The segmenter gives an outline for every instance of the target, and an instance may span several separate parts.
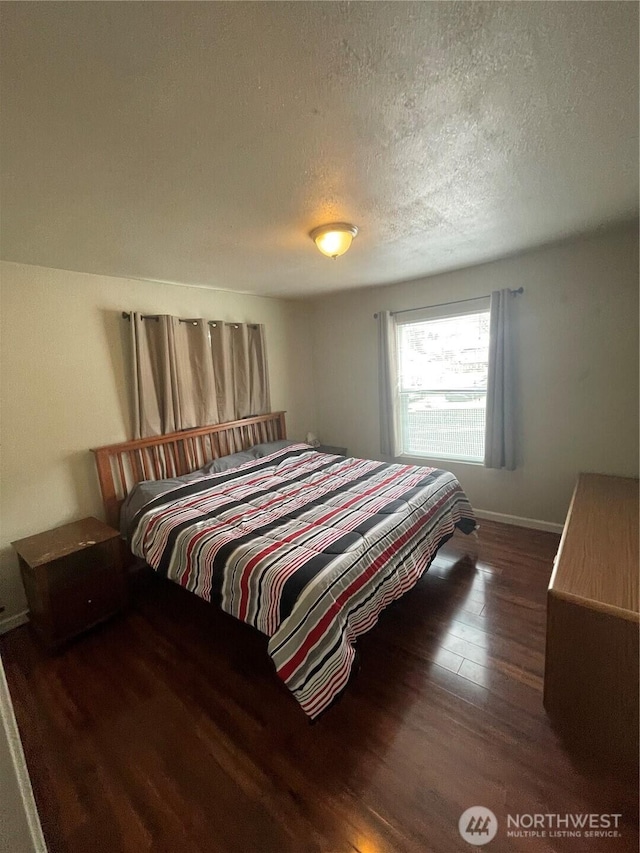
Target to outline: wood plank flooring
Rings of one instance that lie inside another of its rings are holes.
[[[274,674],[263,637],[173,585],[153,577],[139,584],[130,613],[77,641],[58,657],[46,657],[26,626],[0,638],[0,645],[45,835],[52,853],[179,851],[213,853],[450,853],[473,849],[458,835],[458,817],[471,805],[485,805],[496,814],[500,828],[488,851],[637,851],[637,780],[620,770],[597,767],[567,751],[548,723],[542,704],[546,591],[558,536],[483,521],[477,542],[458,533],[443,549],[419,585],[385,613],[377,627],[359,641],[361,668],[344,697],[313,726]],[[537,813],[621,813],[617,838],[507,837],[507,815]],[[464,554],[478,552],[475,563]]]

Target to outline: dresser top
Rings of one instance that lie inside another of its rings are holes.
[[[96,544],[104,542],[119,536],[119,532],[95,518],[89,517],[11,543],[17,553],[33,568],[43,565]]]
[[[550,585],[550,591],[565,598],[581,600],[583,604],[631,618],[636,618],[639,611],[639,515],[638,480],[597,474],[581,474],[575,489]]]

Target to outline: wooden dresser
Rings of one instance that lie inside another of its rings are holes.
[[[581,474],[575,489],[548,589],[547,635],[545,667],[544,704],[550,716],[562,733],[585,753],[619,763],[636,762],[638,756],[639,618],[638,480],[594,474]]]

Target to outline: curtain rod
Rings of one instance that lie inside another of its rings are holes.
[[[490,298],[490,294],[466,299],[458,300],[426,306],[422,306],[414,308],[389,312],[392,316],[413,311],[424,310],[430,308],[444,307],[471,301],[478,301],[478,300]],[[512,295],[522,294],[525,288],[521,287],[510,291]],[[372,316],[377,319],[379,313],[376,313]]]
[[[181,323],[198,324],[198,319],[194,318],[179,318],[179,322]],[[152,320],[159,321],[159,315],[141,315],[141,319]],[[131,313],[129,312],[122,311],[122,319],[131,320]],[[224,324],[235,328],[239,328],[239,324],[231,322],[225,322]],[[217,322],[215,321],[206,321],[209,326],[217,327]],[[246,324],[253,328],[257,328],[257,324]]]

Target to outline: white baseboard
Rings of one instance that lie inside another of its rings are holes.
[[[0,618],[0,635],[29,622],[29,611],[26,610],[19,613],[4,618]]]
[[[478,518],[533,529],[561,534],[563,530],[564,525],[556,523],[535,519],[526,518],[522,517],[474,508],[474,512]]]

